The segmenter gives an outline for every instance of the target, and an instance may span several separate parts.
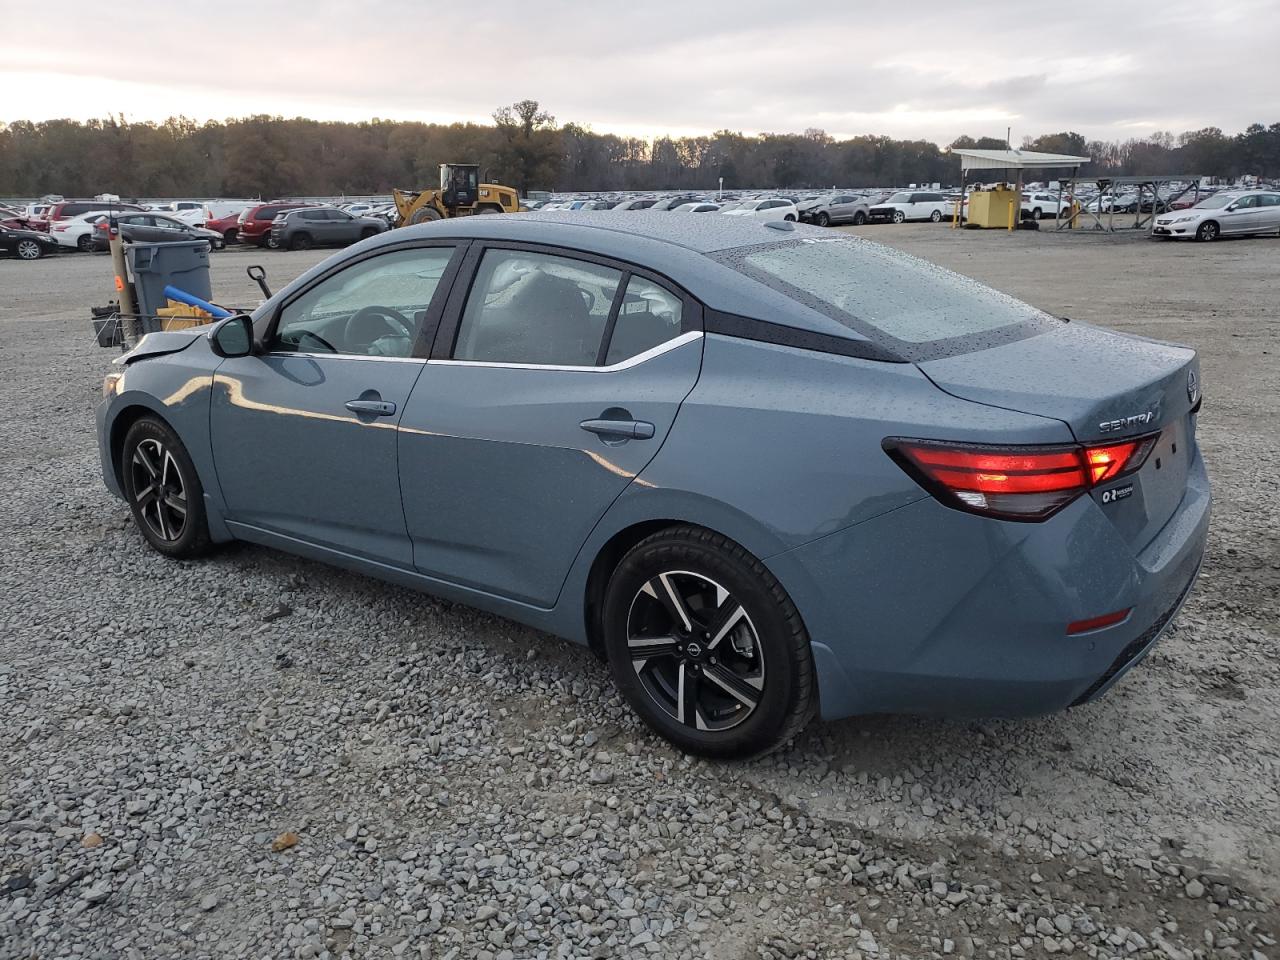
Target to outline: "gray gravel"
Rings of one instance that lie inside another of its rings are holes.
[[[1275,239],[1194,247],[1071,238],[980,236],[907,226],[874,234],[1077,318],[1191,342],[1203,351],[1207,402],[1201,433],[1216,483],[1217,513],[1204,580],[1163,645],[1102,702],[1059,716],[1017,723],[874,717],[812,727],[791,747],[752,765],[709,764],[679,755],[642,730],[615,695],[604,667],[586,652],[487,615],[258,548],[231,546],[202,564],[171,563],[148,551],[98,477],[91,415],[110,353],[91,344],[84,313],[109,289],[105,258],[77,255],[29,264],[0,260],[0,483],[0,739],[0,957],[419,957],[448,958],[611,957],[1045,957],[1280,960],[1280,737],[1278,449],[1274,290]],[[242,266],[262,261],[277,285],[324,255],[227,253],[215,256],[215,293],[225,300],[254,298]]]

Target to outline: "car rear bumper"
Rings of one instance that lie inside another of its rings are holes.
[[[978,716],[1036,715],[1055,711],[1100,697],[1154,646],[1187,596],[1199,570],[1210,517],[1210,486],[1202,459],[1197,452],[1182,503],[1153,540],[1137,554],[1093,498],[1083,497],[1045,523],[1008,523],[952,511],[928,497],[766,561],[797,604],[812,638],[824,719],[867,713],[919,713]],[[1068,623],[1132,608],[1126,619],[1113,626],[1075,635],[1066,633]]]

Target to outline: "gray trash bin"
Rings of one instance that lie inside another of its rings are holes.
[[[166,285],[171,285],[202,299],[211,300],[212,294],[209,267],[210,244],[204,240],[167,242],[137,242],[126,246],[127,263],[134,282],[136,308],[140,316],[139,327],[144,334],[160,330],[160,320],[154,316],[157,310],[168,305],[163,291]]]

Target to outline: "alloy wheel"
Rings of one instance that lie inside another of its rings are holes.
[[[676,722],[700,731],[723,731],[738,726],[754,712],[762,699],[766,677],[763,647],[745,608],[723,585],[701,574],[675,570],[658,574],[643,584],[633,599],[627,617],[627,642],[633,667],[643,689],[655,704]]]
[[[186,488],[178,465],[171,451],[159,439],[147,438],[139,442],[134,451],[131,463],[134,501],[139,515],[153,535],[164,541],[176,541],[181,538],[186,526],[188,510]]]
[[[31,260],[38,259],[41,255],[41,250],[39,244],[33,240],[20,240],[17,245],[16,250],[18,257],[25,260]]]

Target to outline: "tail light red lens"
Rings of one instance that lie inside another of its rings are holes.
[[[1156,442],[1158,434],[1104,445],[989,446],[892,437],[884,441],[884,449],[907,473],[944,504],[960,510],[1003,519],[1039,522],[1053,515],[1089,489],[1139,469]]]

